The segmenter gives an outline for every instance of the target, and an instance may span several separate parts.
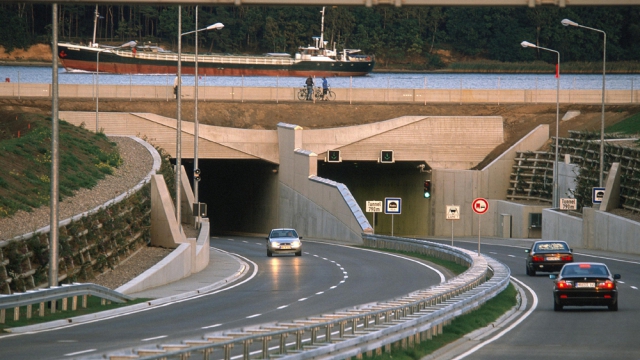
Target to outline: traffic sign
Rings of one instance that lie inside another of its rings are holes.
[[[560,201],[560,210],[576,210],[577,208],[577,200],[572,198],[561,198]]]
[[[473,200],[472,204],[472,208],[475,213],[480,215],[485,213],[488,211],[489,205],[487,200],[483,198],[477,198]]]
[[[401,198],[385,198],[385,206],[384,210],[385,214],[401,214]]]
[[[593,187],[592,190],[592,200],[593,204],[599,204],[603,201],[606,189],[603,187]]]
[[[372,212],[377,213],[382,212],[382,210],[383,204],[382,206],[382,201],[366,201],[366,212]]]
[[[446,208],[446,220],[459,220],[460,218],[460,207],[456,205],[447,205]]]

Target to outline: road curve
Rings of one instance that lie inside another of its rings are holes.
[[[305,241],[302,257],[288,256],[267,257],[264,240],[260,238],[236,237],[211,240],[211,246],[236,254],[258,270],[254,278],[241,279],[239,283],[213,293],[120,317],[47,331],[0,337],[1,357],[11,359],[65,359],[96,356],[116,350],[198,338],[205,333],[270,322],[299,319],[367,303],[391,299],[441,282],[441,275],[423,263],[389,254],[351,247],[315,242]]]

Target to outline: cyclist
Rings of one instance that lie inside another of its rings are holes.
[[[312,100],[313,90],[314,83],[312,78],[311,75],[309,75],[305,82],[307,89],[307,100]]]
[[[326,78],[327,77],[323,77],[322,80],[323,96],[323,100],[326,101],[327,101],[328,83],[328,82]]]

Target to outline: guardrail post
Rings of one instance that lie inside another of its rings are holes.
[[[326,327],[325,342],[327,343],[331,343],[331,330],[332,326],[331,324],[327,324]]]
[[[83,295],[82,298],[82,307],[85,308],[87,307],[87,295]]]
[[[46,314],[45,313],[44,302],[41,302],[39,306],[39,316],[42,317]]]
[[[65,296],[65,298],[62,298],[62,311],[67,311],[67,306],[68,300]]]
[[[27,305],[27,310],[26,317],[27,319],[31,319],[32,315],[32,304],[28,304],[30,305]]]
[[[286,338],[288,334],[284,333],[280,335],[279,353],[281,354],[285,354],[286,352]]]
[[[301,350],[302,348],[302,341],[303,331],[298,330],[297,332],[296,330],[296,342],[295,349],[297,350]]]
[[[14,310],[14,319],[12,320],[17,321],[19,320],[19,307],[15,307]]]
[[[248,360],[249,358],[249,349],[250,345],[252,342],[252,340],[244,340],[243,343],[243,358],[244,360]]]
[[[4,324],[5,323],[5,319],[6,313],[5,309],[0,309],[0,324]]]
[[[311,345],[314,345],[316,343],[317,337],[317,327],[312,327],[311,330]]]
[[[73,296],[72,301],[72,311],[76,311],[77,309],[77,296]]]
[[[213,348],[208,348],[203,350],[203,360],[209,360],[210,358],[210,356],[213,352]]]
[[[233,349],[233,344],[228,344],[223,346],[224,350],[224,359],[226,360],[230,360],[230,354],[232,347]]]
[[[265,336],[262,340],[262,359],[268,359],[268,348],[269,342],[271,339],[271,337],[269,336]]]

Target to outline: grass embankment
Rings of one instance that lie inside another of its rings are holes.
[[[0,120],[0,170],[0,217],[9,217],[21,210],[28,211],[50,203],[51,167],[51,120],[40,115],[24,113],[16,114],[1,113]],[[59,189],[60,199],[73,195],[73,191],[83,188],[91,188],[107,174],[112,174],[114,168],[119,166],[122,162],[115,143],[109,141],[103,133],[96,134],[60,120],[59,125]]]
[[[509,284],[505,290],[473,312],[455,318],[452,323],[444,328],[443,333],[427,341],[423,341],[412,348],[402,349],[394,349],[389,353],[384,353],[378,356],[362,356],[366,359],[379,360],[417,360],[432,353],[437,350],[461,338],[465,335],[473,331],[489,325],[517,304],[517,291],[513,285]],[[457,275],[465,271],[467,267],[451,261],[443,260],[425,255],[407,252],[387,250],[380,250],[422,259],[444,267]]]
[[[104,305],[101,304],[101,299],[97,297],[88,296],[86,309],[81,307],[81,297],[78,298],[78,305],[75,311],[71,311],[71,303],[69,300],[67,310],[62,311],[62,301],[58,299],[56,307],[56,312],[52,314],[49,307],[45,304],[45,313],[42,317],[38,315],[39,304],[33,304],[32,319],[27,319],[27,308],[23,306],[20,309],[19,321],[14,321],[14,316],[13,309],[7,309],[6,320],[4,324],[0,324],[0,332],[6,332],[7,329],[37,324],[95,313],[145,302],[151,300],[142,298],[129,301],[126,303],[108,303]]]
[[[640,134],[640,114],[636,114],[634,115],[606,128],[605,132],[613,133],[630,134],[628,135]]]

